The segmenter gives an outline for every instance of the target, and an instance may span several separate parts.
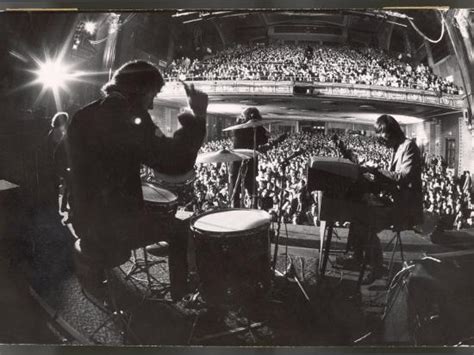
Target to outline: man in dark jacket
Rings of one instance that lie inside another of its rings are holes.
[[[151,119],[148,110],[153,108],[153,100],[165,83],[157,67],[143,61],[128,62],[115,72],[112,78],[102,89],[104,96],[81,109],[74,115],[67,132],[67,146],[71,167],[74,204],[74,229],[81,239],[81,250],[98,261],[99,266],[105,268],[119,265],[129,258],[130,250],[140,245],[140,240],[149,240],[149,236],[144,235],[157,228],[148,227],[153,222],[146,218],[140,178],[140,167],[142,163],[166,174],[183,174],[192,168],[205,135],[205,122],[208,100],[207,95],[191,86],[184,85],[192,113],[181,114],[178,118],[182,126],[171,138],[165,137]],[[170,240],[170,275],[173,298],[179,298],[184,291],[184,286],[173,284],[173,279],[178,279],[180,284],[185,284],[187,236],[171,235],[174,221],[163,221],[163,236],[152,236],[155,241],[165,238]],[[177,275],[172,270],[181,270],[181,275]]]

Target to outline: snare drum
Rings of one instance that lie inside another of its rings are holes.
[[[194,182],[196,178],[196,174],[194,169],[186,173],[181,175],[169,175],[160,173],[156,171],[153,171],[151,179],[153,183],[173,193],[177,196],[179,204],[183,206],[189,203],[193,199],[194,191]]]
[[[196,246],[196,261],[200,282],[200,290],[203,297],[209,304],[228,304],[235,303],[240,304],[262,298],[270,288],[271,281],[269,227],[270,223],[270,216],[266,211],[243,209],[227,209],[216,211],[212,211],[202,214],[191,221],[191,228]]]

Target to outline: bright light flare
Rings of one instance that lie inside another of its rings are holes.
[[[74,70],[73,66],[65,63],[62,58],[65,57],[61,54],[54,58],[46,56],[44,61],[32,55],[31,55],[37,66],[37,68],[29,71],[36,76],[36,79],[23,87],[27,87],[33,85],[41,85],[42,89],[37,99],[37,103],[47,92],[51,92],[54,98],[57,110],[63,110],[61,103],[61,90],[70,93],[68,85],[72,82],[88,82],[85,77],[96,75],[96,73]]]
[[[88,34],[93,35],[95,32],[97,28],[97,24],[96,23],[91,21],[87,21],[84,26],[84,29]]]
[[[37,81],[42,84],[45,88],[49,89],[56,90],[60,88],[64,88],[71,75],[68,71],[68,67],[58,60],[54,61],[49,60],[39,64],[39,70],[35,73],[37,73],[38,77]]]

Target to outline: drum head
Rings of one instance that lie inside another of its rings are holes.
[[[264,226],[270,223],[271,218],[267,211],[247,209],[237,209],[233,210],[214,211],[203,215],[196,219],[193,225],[194,228],[202,232],[219,233],[227,233],[240,232],[250,230]]]
[[[143,184],[142,189],[144,201],[156,204],[168,204],[173,203],[177,201],[177,196],[170,192],[164,189],[148,184]]]

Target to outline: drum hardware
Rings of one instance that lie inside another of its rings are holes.
[[[206,341],[213,340],[233,335],[237,335],[246,332],[250,332],[254,329],[257,329],[265,325],[266,322],[253,322],[248,325],[235,328],[225,331],[207,335],[199,338],[193,338],[191,337],[189,343],[201,344]],[[196,326],[194,324],[194,329]]]
[[[107,288],[110,300],[110,305],[103,308],[96,304],[97,307],[109,315],[107,317],[93,332],[89,338],[94,340],[94,337],[99,331],[105,327],[111,322],[113,322],[121,324],[123,330],[121,332],[122,335],[127,338],[129,337],[133,340],[135,344],[140,344],[141,342],[137,334],[133,330],[130,324],[131,322],[131,315],[129,314],[130,310],[129,309],[126,313],[123,309],[119,308],[116,298],[109,281],[112,279],[111,274],[111,270],[106,270]]]
[[[228,131],[241,129],[252,128],[253,130],[253,169],[254,177],[258,176],[257,175],[257,159],[256,161],[257,155],[257,128],[264,125],[279,122],[278,120],[259,120],[253,119],[255,120],[250,120],[242,124],[235,125],[227,128],[222,131]],[[253,187],[251,204],[251,208],[257,208],[257,202],[256,185],[254,182]]]
[[[253,119],[244,123],[231,126],[224,129],[223,130],[223,131],[227,131],[243,129],[250,128],[256,129],[258,127],[263,126],[267,124],[277,123],[282,121],[278,120],[261,120]]]
[[[151,229],[143,239],[134,241],[132,253],[131,266],[128,271],[124,271],[126,280],[133,279],[133,280],[146,283],[146,289],[147,293],[154,295],[158,294],[160,298],[145,296],[148,299],[160,301],[167,301],[162,298],[170,289],[169,285],[155,278],[150,272],[151,267],[165,263],[165,261],[160,259],[150,261],[146,246],[157,242],[156,234],[160,233],[154,224]],[[177,210],[178,200],[177,196],[169,191],[150,183],[142,183],[142,190],[144,202],[145,213],[151,215],[153,220],[161,220],[165,221],[175,216]],[[141,249],[143,256],[138,258],[136,249]],[[139,278],[135,275],[145,273],[146,278]],[[158,284],[159,288],[156,287]]]
[[[164,282],[160,281],[151,274],[150,270],[153,266],[163,264],[167,262],[161,259],[157,260],[150,260],[146,248],[142,248],[143,258],[139,258],[136,250],[132,250],[132,257],[131,262],[132,264],[128,271],[124,271],[126,281],[132,279],[139,282],[146,284],[146,288],[147,292],[163,296],[170,290],[169,284]],[[146,278],[136,276],[140,274],[145,274]]]
[[[240,153],[234,150],[228,149],[223,149],[213,152],[208,152],[199,154],[196,159],[196,163],[200,163],[204,164],[211,163],[228,163],[236,161],[241,161],[246,160],[252,158],[247,155],[249,152]]]
[[[283,210],[283,202],[284,192],[283,185],[285,181],[285,177],[286,167],[284,164],[283,169],[284,169],[283,173],[280,178],[280,186],[282,187],[280,193],[278,212],[277,221],[277,229],[275,237],[275,242],[273,259],[272,268],[274,271],[276,267],[277,258],[278,254],[279,242],[280,233],[282,220]],[[285,227],[287,235],[287,241],[288,239],[288,234],[286,224],[285,222]]]
[[[310,302],[310,298],[307,293],[302,284],[297,276],[294,264],[291,262],[289,269],[286,274],[285,276],[290,279],[296,282],[305,299],[309,302]]]
[[[238,148],[240,149],[233,149],[233,153],[234,151],[235,153],[247,156],[249,158],[253,158],[255,152],[257,156],[262,155],[263,154],[258,151],[254,151],[253,149],[242,149]]]
[[[215,152],[208,152],[200,154],[196,159],[196,163],[206,164],[213,163],[225,163],[228,174],[230,172],[230,168],[228,164],[235,161],[242,161],[242,162],[236,182],[232,192],[229,191],[228,196],[229,199],[228,204],[230,206],[236,193],[238,184],[241,183],[242,187],[240,191],[244,191],[243,188],[247,171],[247,165],[243,163],[251,158],[250,152],[253,150],[243,149],[239,149],[233,150],[227,149],[223,149]],[[242,204],[243,202],[243,193],[242,195]]]
[[[241,199],[241,206],[244,206],[244,201],[245,195],[244,197],[245,185],[245,180],[248,169],[247,159],[246,161],[243,161],[239,169],[239,172],[237,178],[235,182],[235,186],[233,186],[233,190],[231,195],[229,192],[229,205],[233,205],[234,198],[236,193],[237,193],[237,187],[240,183]],[[229,181],[229,186],[231,185]],[[230,174],[229,177],[230,179]]]
[[[118,324],[122,327],[122,333],[125,337],[129,337],[138,344],[140,340],[130,327],[130,319],[129,315],[130,309],[126,311],[119,306],[116,292],[116,288],[112,286],[113,274],[113,270],[114,266],[107,266],[105,267],[101,264],[97,264],[97,259],[89,256],[83,252],[80,238],[74,243],[74,254],[73,258],[76,269],[76,273],[80,283],[82,292],[87,299],[102,312],[106,315],[105,319],[99,326],[94,329],[92,333],[88,338],[92,341],[97,342],[94,337],[98,332],[112,322]],[[99,270],[103,270],[104,276],[97,280]],[[90,286],[86,285],[92,279],[94,280]]]
[[[282,188],[280,192],[279,209],[277,220],[277,230],[275,236],[275,242],[273,258],[272,267],[273,273],[273,277],[278,276],[278,270],[276,270],[276,264],[278,255],[279,243],[281,228],[283,212],[283,195],[284,191],[283,186],[285,179],[285,174],[282,174],[280,180],[280,185]],[[285,264],[288,268],[283,276],[291,279],[296,282],[305,299],[309,302],[310,298],[304,288],[302,284],[296,275],[296,271],[293,262],[290,258],[290,263],[288,266],[288,233],[287,224],[288,223],[284,222],[286,236],[285,253]],[[282,164],[285,173],[287,165],[288,164]],[[298,151],[298,152],[292,155],[296,156],[302,153]],[[288,157],[286,161],[289,161]]]

